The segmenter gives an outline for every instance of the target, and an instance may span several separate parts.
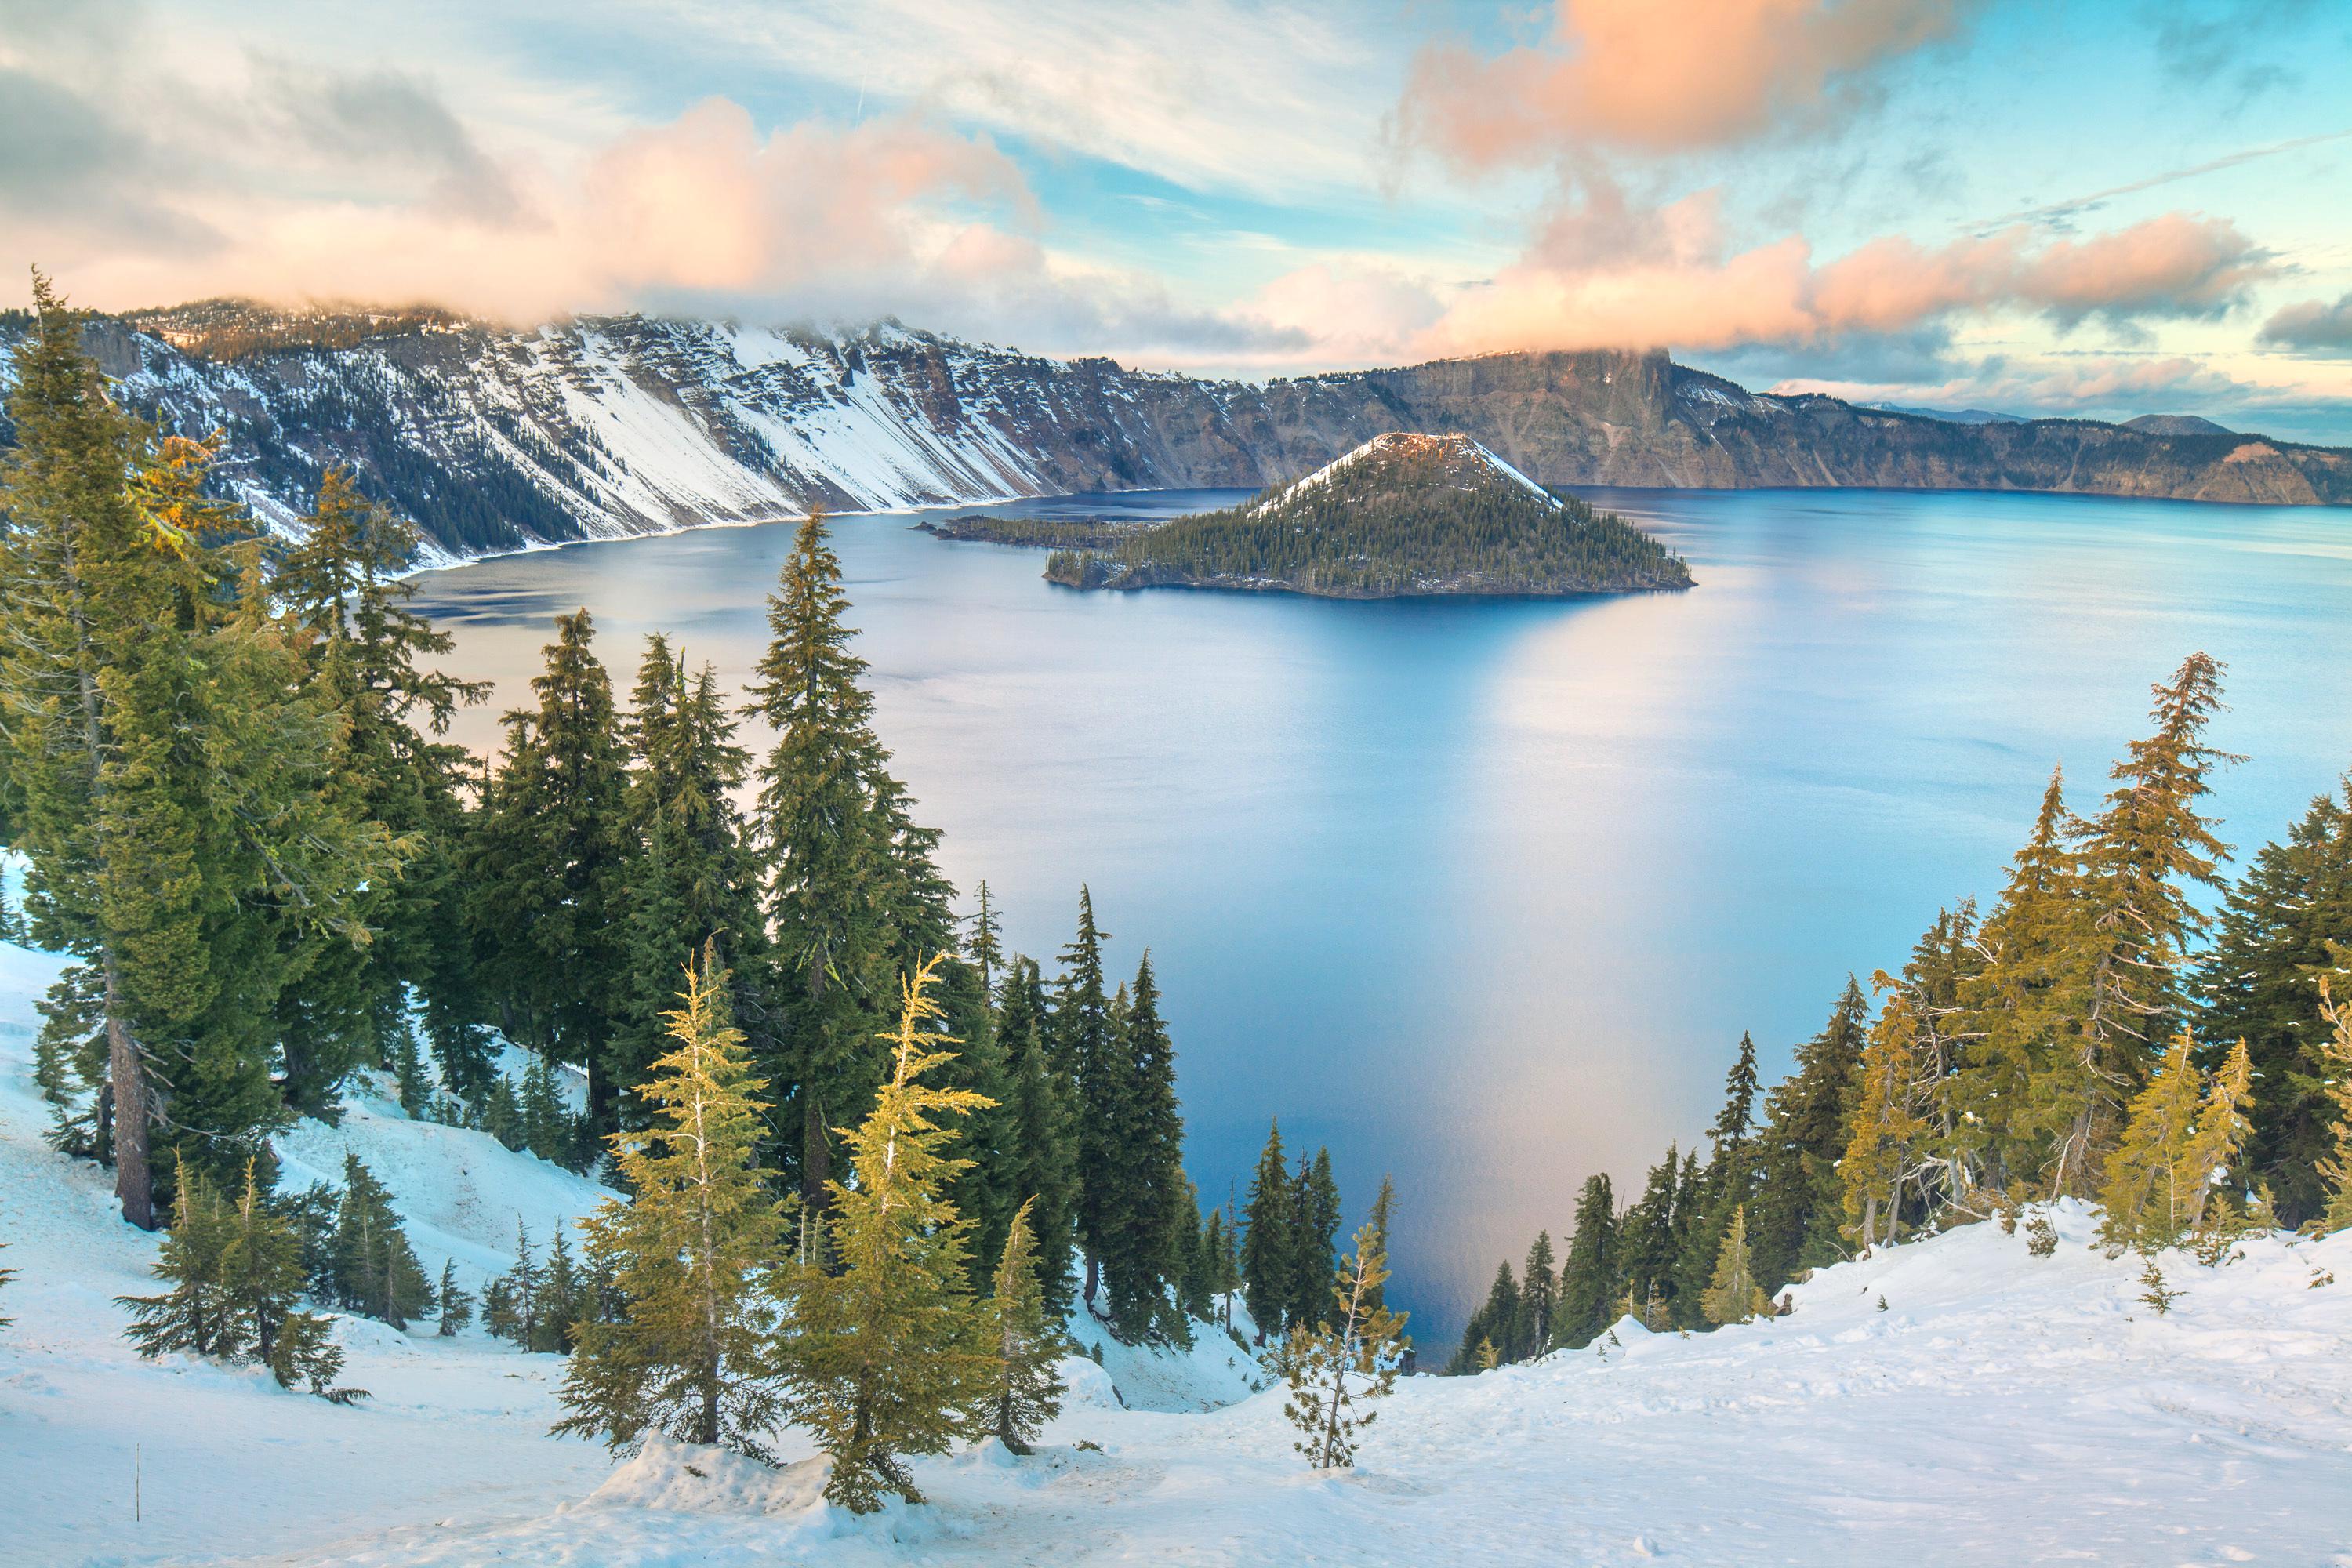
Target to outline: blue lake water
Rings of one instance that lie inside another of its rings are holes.
[[[1087,881],[1122,970],[1150,946],[1177,1037],[1192,1171],[1208,1200],[1244,1182],[1272,1116],[1293,1145],[1329,1145],[1355,1222],[1385,1171],[1398,1182],[1400,1292],[1432,1339],[1450,1334],[1501,1255],[1566,1226],[1581,1179],[1605,1168],[1627,1202],[1668,1141],[1699,1132],[1744,1028],[1775,1076],[1824,1016],[1848,973],[1895,966],[1942,902],[1991,895],[2056,763],[2087,807],[2114,754],[2142,728],[2148,686],[2200,647],[2231,667],[2216,743],[2252,758],[2221,778],[2215,805],[2249,854],[2352,764],[2352,512],[1969,493],[1586,491],[1678,547],[1699,581],[1688,594],[1559,602],[1339,602],[1181,591],[1086,595],[1041,582],[1041,552],[936,541],[900,515],[842,518],[835,527],[885,734],[960,887],[990,881],[1018,949],[1051,958]],[[623,693],[648,631],[663,630],[740,684],[763,641],[763,597],[791,542],[789,524],[566,548],[427,575],[421,602],[459,641],[452,667],[498,680],[497,701],[467,716],[462,739],[494,744],[495,712],[523,700],[552,615],[586,605]],[[1239,492],[1162,493],[1024,503],[1033,512],[1174,512],[1227,501]]]

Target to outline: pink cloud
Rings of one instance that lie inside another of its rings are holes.
[[[2097,314],[2120,321],[2142,317],[2210,315],[2236,302],[2247,285],[2275,271],[2268,257],[2231,223],[2174,213],[2082,242],[2037,243],[2024,226],[1930,248],[1901,236],[1874,240],[1825,265],[1815,265],[1808,242],[1794,235],[1717,260],[1698,242],[1638,249],[1633,261],[1559,265],[1556,231],[1543,231],[1520,261],[1456,304],[1430,331],[1423,346],[1439,353],[1669,345],[1685,350],[1720,349],[1751,342],[1826,343],[1852,334],[1901,332],[1959,313],[2009,310],[2046,315],[2063,327]],[[1680,227],[1702,235],[1705,226],[1685,218]]]
[[[1653,153],[1720,145],[1834,109],[1840,94],[1872,68],[1958,32],[1971,0],[1557,0],[1544,44],[1486,58],[1458,45],[1433,46],[1417,59],[1401,110],[1407,135],[1463,167],[1480,169],[1546,161],[1574,146],[1602,143]]]

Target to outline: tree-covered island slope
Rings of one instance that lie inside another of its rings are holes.
[[[1350,598],[1458,595],[1542,596],[1680,589],[1692,585],[1691,574],[1679,555],[1622,519],[1545,489],[1466,436],[1394,433],[1377,437],[1303,479],[1230,508],[1171,520],[1095,549],[1056,551],[1047,561],[1048,580],[1076,588],[1206,587]]]

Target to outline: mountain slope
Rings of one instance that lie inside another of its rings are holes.
[[[1129,371],[1103,359],[1048,360],[886,324],[844,335],[617,315],[514,330],[425,310],[293,314],[219,301],[93,321],[89,341],[131,402],[185,433],[226,435],[227,483],[266,520],[280,524],[301,510],[325,465],[353,463],[369,489],[420,521],[436,560],[789,514],[808,506],[878,509],[1110,489],[1267,485],[1306,472],[1388,431],[1463,432],[1545,485],[1885,487],[2038,489],[2248,502],[2352,502],[2352,451],[2226,435],[2152,433],[2077,419],[1965,425],[1819,398],[1759,395],[1654,353],[1516,353],[1251,384]],[[0,350],[26,330],[20,313],[0,319]]]
[[[1047,578],[1078,588],[1207,587],[1354,598],[1440,595],[1556,595],[1688,587],[1691,575],[1678,557],[1622,519],[1550,492],[1465,436],[1393,433],[1377,437],[1304,478],[1223,510],[1181,518],[1129,534],[1103,550],[1057,552],[1046,567]]]

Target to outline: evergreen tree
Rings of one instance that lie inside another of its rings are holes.
[[[1384,1173],[1379,1192],[1366,1218],[1383,1260],[1390,1255],[1390,1240],[1394,1201],[1393,1184],[1391,1177]],[[1374,1282],[1370,1288],[1366,1300],[1369,1310],[1377,1310],[1385,1306],[1385,1282]]]
[[[1329,1278],[1334,1263],[1334,1250],[1340,1220],[1340,1202],[1327,1148],[1319,1148],[1311,1162],[1302,1154],[1292,1196],[1293,1289],[1285,1321],[1290,1324],[1319,1322],[1328,1308]]]
[[[969,1163],[950,1183],[945,1198],[971,1226],[969,1257],[975,1296],[989,1295],[1013,1216],[1023,1201],[1035,1195],[1021,1186],[1027,1161],[1016,1140],[1018,1114],[1004,1044],[999,1039],[992,1000],[982,985],[981,966],[951,953],[939,965],[943,1031],[961,1041],[962,1047],[941,1068],[939,1087],[971,1091],[990,1103],[971,1112],[960,1128],[960,1141],[969,1152]]]
[[[1185,1257],[1184,1269],[1179,1283],[1179,1303],[1189,1317],[1208,1322],[1217,1320],[1218,1298],[1222,1286],[1222,1258],[1224,1246],[1222,1212],[1212,1208],[1204,1224],[1200,1217],[1196,1193],[1194,1205],[1188,1205],[1190,1239]]]
[[[1745,1205],[1735,1207],[1702,1307],[1709,1321],[1720,1325],[1747,1321],[1767,1310],[1767,1298],[1755,1279],[1748,1244]]]
[[[600,1320],[600,1298],[593,1277],[574,1258],[564,1228],[559,1225],[554,1230],[537,1300],[531,1310],[532,1333],[526,1348],[544,1353],[570,1354],[582,1329]]]
[[[518,1216],[516,1258],[513,1268],[489,1283],[483,1297],[484,1325],[491,1336],[509,1340],[527,1351],[541,1349],[541,1334],[539,1314],[544,1297],[544,1272],[535,1258],[527,1228]]]
[[[603,1071],[621,1094],[620,1125],[634,1131],[646,1125],[650,1108],[631,1099],[628,1092],[652,1077],[652,1063],[669,1050],[667,1017],[677,1000],[677,976],[709,949],[730,978],[729,1014],[756,1059],[774,1056],[770,1003],[761,981],[766,959],[766,928],[759,905],[759,873],[733,795],[748,774],[749,752],[735,742],[736,727],[709,666],[689,677],[684,660],[658,635],[648,639],[626,730],[636,757],[625,795],[626,837],[637,855],[625,938],[626,970],[621,1009],[607,1047]]]
[[[955,1134],[940,1118],[978,1109],[978,1095],[929,1086],[920,1079],[947,1060],[951,1041],[929,1028],[941,1011],[930,993],[940,961],[934,957],[905,981],[890,1070],[865,1122],[844,1134],[855,1184],[833,1183],[825,1222],[827,1252],[839,1272],[803,1268],[789,1329],[774,1348],[794,1415],[834,1461],[825,1496],[856,1512],[874,1511],[885,1491],[920,1502],[903,1458],[943,1451],[988,1398],[992,1366],[986,1316],[971,1299],[964,1252],[966,1226],[941,1195],[961,1162],[940,1152]]]
[[[1245,1208],[1246,1233],[1240,1248],[1240,1269],[1244,1303],[1260,1336],[1282,1332],[1294,1292],[1297,1247],[1293,1191],[1277,1123],[1271,1124],[1268,1140],[1253,1178]]]
[[[1377,1303],[1389,1271],[1375,1231],[1369,1225],[1357,1232],[1354,1253],[1338,1268],[1331,1306],[1321,1311],[1322,1326],[1309,1328],[1287,1350],[1289,1396],[1284,1412],[1303,1435],[1294,1446],[1316,1469],[1344,1468],[1352,1465],[1359,1434],[1375,1420],[1378,1411],[1359,1408],[1391,1394],[1408,1345],[1402,1333],[1404,1319]]]
[[[2352,1006],[2338,1006],[2334,998],[2332,981],[2324,975],[2319,982],[2321,1013],[2331,1032],[2317,1050],[2317,1068],[2328,1109],[2330,1148],[2318,1159],[2316,1169],[2324,1185],[2325,1205],[2305,1226],[2325,1236],[2352,1227]]]
[[[346,1153],[345,1183],[327,1250],[328,1275],[336,1305],[402,1329],[429,1308],[434,1295],[392,1206],[389,1193],[353,1154]]]
[[[1851,975],[1823,1030],[1796,1049],[1796,1071],[1769,1092],[1760,1136],[1760,1177],[1750,1237],[1758,1276],[1769,1294],[1798,1273],[1839,1259],[1843,1189],[1837,1164],[1846,1149],[1848,1122],[1853,1110],[1855,1078],[1869,1023],[1869,1007],[1856,981]]]
[[[1919,1027],[1908,996],[1884,971],[1874,975],[1874,985],[1893,992],[1872,1030],[1858,1070],[1859,1098],[1839,1173],[1842,1183],[1841,1207],[1864,1253],[1896,1238],[1903,1186],[1913,1172],[1913,1156],[1927,1127],[1915,1108],[1919,1087],[1916,1054]]]
[[[2219,708],[2221,666],[2200,652],[2186,659],[2170,684],[2154,687],[2153,735],[2135,742],[2111,772],[2115,785],[2082,842],[2083,918],[2090,956],[2081,1011],[2028,1084],[2032,1120],[2052,1145],[2053,1193],[2082,1191],[2118,1141],[2131,1098],[2148,1081],[2162,1042],[2180,1028],[2186,1013],[2181,958],[2208,923],[2189,897],[2192,887],[2219,888],[2218,864],[2228,853],[2198,807],[2214,768],[2236,759],[2204,743],[2204,728]]]
[[[418,542],[414,527],[361,493],[349,469],[328,469],[313,507],[275,576],[271,590],[302,634],[310,689],[341,721],[323,777],[351,816],[386,825],[400,856],[399,873],[370,884],[356,911],[374,934],[370,943],[324,942],[281,1006],[282,1085],[289,1105],[309,1114],[332,1110],[340,1079],[352,1067],[411,1059],[416,1048],[407,1006],[412,990],[424,997],[436,1022],[472,1009],[467,955],[457,910],[463,807],[457,792],[465,750],[444,739],[457,708],[486,698],[489,684],[459,680],[418,663],[450,652],[453,639],[407,605],[416,587],[405,575]]]
[[[616,1163],[632,1200],[608,1199],[583,1225],[591,1268],[608,1271],[627,1307],[619,1321],[587,1321],[580,1329],[562,1394],[568,1414],[555,1430],[601,1437],[615,1449],[635,1445],[647,1431],[772,1460],[765,1443],[783,1407],[765,1365],[778,1315],[776,1272],[792,1230],[788,1213],[769,1190],[774,1173],[757,1163],[765,1102],[740,1032],[728,1022],[729,980],[711,943],[667,1018],[672,1048],[651,1064],[652,1078],[635,1091],[648,1113],[648,1129],[614,1134]]]
[[[1513,1326],[1508,1348],[1513,1360],[1533,1359],[1545,1353],[1553,1346],[1556,1329],[1555,1312],[1560,1307],[1559,1277],[1553,1247],[1548,1231],[1539,1231],[1523,1263],[1517,1318]]]
[[[2329,1075],[2322,1062],[2329,1032],[2317,999],[2317,984],[2330,966],[2329,943],[2352,941],[2352,778],[2346,779],[2341,795],[2319,796],[2282,841],[2265,847],[2225,899],[2196,983],[2204,1004],[2199,1032],[2207,1042],[2247,1041],[2253,1076],[2248,1164],[2252,1176],[2271,1187],[2282,1221],[2298,1226],[2325,1208],[2328,1194],[2317,1167],[2331,1147]],[[2209,1044],[2201,1067],[2221,1066],[2219,1053]]]
[[[126,1332],[144,1358],[176,1352],[263,1364],[283,1388],[302,1386],[338,1404],[366,1397],[364,1390],[332,1387],[343,1362],[324,1320],[297,1308],[304,1280],[299,1239],[285,1221],[273,1212],[260,1189],[256,1163],[248,1162],[242,1194],[235,1205],[225,1204],[203,1170],[183,1161],[177,1170],[180,1221],[167,1237],[152,1271],[173,1287],[162,1296],[119,1298],[135,1315]]]
[[[1008,973],[994,1031],[1005,1056],[1009,1096],[1006,1136],[1018,1158],[1009,1187],[1031,1204],[1036,1264],[1048,1317],[1058,1323],[1069,1310],[1076,1202],[1076,1131],[1068,1085],[1055,1068],[1045,1033],[1047,1021],[1043,984],[1034,962],[1019,958]]]
[[[993,1353],[985,1429],[1016,1455],[1030,1454],[1042,1424],[1058,1415],[1065,1386],[1057,1372],[1065,1338],[1049,1323],[1038,1276],[1030,1222],[1031,1205],[1025,1202],[1013,1216],[994,1277],[994,1290],[989,1308],[990,1343]]]
[[[1622,1249],[1611,1178],[1604,1173],[1587,1177],[1576,1209],[1575,1228],[1559,1280],[1558,1314],[1549,1344],[1579,1350],[1609,1330],[1614,1321],[1614,1309],[1624,1288]]]
[[[454,1259],[445,1259],[445,1267],[436,1293],[439,1312],[438,1337],[456,1337],[472,1321],[474,1302],[471,1294],[462,1289],[457,1282],[454,1270]]]
[[[2150,1253],[2178,1243],[2206,1215],[2209,1189],[2216,1175],[2235,1163],[2245,1132],[2242,1111],[2250,1079],[2249,1058],[2242,1042],[2230,1054],[2221,1071],[2210,1079],[2195,1066],[2193,1041],[2185,1033],[2177,1037],[2163,1066],[2132,1103],[2126,1127],[2107,1160],[2102,1191],[2102,1239],[2114,1253],[2133,1247]]]
[[[1678,1247],[1675,1223],[1679,1151],[1671,1145],[1664,1161],[1650,1169],[1643,1196],[1625,1215],[1618,1233],[1626,1286],[1635,1303],[1645,1310],[1654,1300],[1664,1309],[1672,1301]]]
[[[2053,771],[2027,842],[2014,858],[2001,898],[1978,932],[1979,973],[1961,989],[1977,1044],[1955,1077],[1950,1095],[1961,1121],[1980,1131],[1977,1153],[1981,1181],[1996,1194],[2009,1194],[2048,1175],[2048,1138],[2032,1113],[2032,1082],[2056,1058],[2087,1006],[2094,933],[2089,927],[2084,871],[2074,844],[2084,829],[2063,803],[2063,773]]]
[[[1107,1251],[1118,1245],[1135,1220],[1129,1209],[1134,1192],[1122,1137],[1134,1117],[1133,1060],[1124,1047],[1106,988],[1100,946],[1109,936],[1096,926],[1089,889],[1081,887],[1077,931],[1061,957],[1065,967],[1054,1009],[1054,1047],[1061,1071],[1076,1089],[1077,1166],[1076,1233],[1087,1263],[1082,1299],[1093,1310]]]
[[[968,958],[979,970],[982,991],[992,998],[996,994],[999,973],[1006,968],[1007,956],[1002,942],[1002,926],[992,905],[992,889],[983,879],[976,889],[977,908],[971,921],[971,929],[963,948]]]
[[[621,1007],[631,854],[625,813],[625,762],[607,672],[592,652],[593,617],[583,609],[556,618],[556,640],[544,647],[545,668],[531,682],[537,708],[506,714],[507,743],[487,787],[468,858],[470,921],[500,1026],[509,1038],[552,1060],[590,1068],[590,1118],[599,1131],[612,1126],[619,1090],[604,1067]]]
[[[1680,1241],[1676,1296],[1693,1309],[1701,1309],[1704,1294],[1710,1285],[1734,1212],[1754,1198],[1756,1169],[1754,1110],[1759,1085],[1753,1037],[1744,1031],[1737,1058],[1727,1076],[1725,1104],[1709,1129],[1712,1156],[1705,1169],[1703,1184],[1688,1208],[1689,1220]]]
[[[1156,980],[1148,951],[1141,958],[1120,1032],[1127,1097],[1118,1153],[1120,1184],[1126,1189],[1115,1205],[1126,1215],[1125,1233],[1114,1238],[1105,1256],[1113,1326],[1124,1340],[1161,1339],[1190,1343],[1186,1315],[1171,1300],[1168,1287],[1179,1280],[1184,1262],[1180,1227],[1189,1215],[1197,1226],[1197,1208],[1181,1161],[1183,1128],[1176,1089],[1173,1043],[1160,1016]],[[1322,1164],[1323,1180],[1329,1182],[1328,1157]]]
[[[86,1117],[93,1147],[112,1158],[124,1216],[144,1229],[155,1225],[153,1155],[168,1152],[225,1181],[248,1155],[267,1159],[265,1134],[284,1118],[272,1068],[272,1020],[315,935],[365,942],[355,890],[394,872],[395,862],[383,826],[358,820],[320,787],[339,718],[307,690],[294,635],[269,608],[248,520],[206,497],[215,447],[157,434],[111,405],[74,315],[37,276],[35,327],[19,346],[7,410],[16,440],[0,476],[0,595],[9,635],[0,641],[0,731],[15,845],[31,859],[26,909],[34,940],[81,961],[58,994],[72,1038],[47,1031],[47,1088],[105,1100]]]
[[[573,1143],[572,1119],[565,1110],[556,1086],[553,1070],[543,1057],[534,1057],[526,1067],[521,1090],[517,1102],[518,1127],[521,1147],[541,1159],[559,1164],[569,1164]]]
[[[767,904],[788,1011],[789,1058],[761,1069],[770,1082],[792,1084],[798,1101],[798,1173],[805,1222],[815,1227],[831,1200],[832,1118],[856,1119],[872,1097],[880,1068],[873,1044],[895,936],[889,921],[893,852],[890,824],[874,796],[887,755],[871,728],[872,698],[860,683],[866,664],[851,651],[839,562],[826,542],[823,514],[813,510],[803,521],[769,605],[770,644],[758,667],[745,715],[766,724],[777,737],[761,769],[752,838],[767,871]]]
[[[1508,1359],[1504,1347],[1519,1315],[1519,1290],[1507,1259],[1500,1264],[1486,1301],[1465,1327],[1460,1350],[1452,1370],[1456,1373],[1487,1369]]]

